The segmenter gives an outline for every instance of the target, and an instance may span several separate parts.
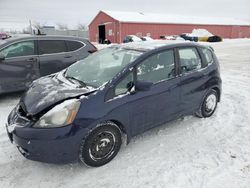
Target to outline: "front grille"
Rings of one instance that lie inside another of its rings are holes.
[[[32,120],[32,119],[31,115],[28,115],[24,108],[22,104],[20,104],[17,109],[17,113],[20,120],[21,119],[26,122],[28,122]]]
[[[27,114],[21,105],[19,105],[18,110],[19,115],[23,117],[27,117]]]
[[[8,125],[9,127],[18,125],[19,126],[28,126],[32,124],[33,123],[32,118],[28,117],[26,112],[24,110],[20,105],[17,105],[12,111],[8,117]]]

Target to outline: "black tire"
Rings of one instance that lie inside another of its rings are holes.
[[[121,136],[121,131],[117,125],[111,122],[107,122],[102,124],[97,125],[95,129],[92,131],[90,133],[81,143],[79,157],[80,161],[88,166],[95,167],[103,166],[109,162],[116,156],[120,149],[122,141]]]
[[[209,91],[205,97],[201,106],[199,112],[196,113],[197,116],[201,118],[207,118],[212,116],[216,110],[218,102],[218,95],[216,91],[212,89],[212,90]],[[210,98],[213,102],[214,100],[214,104],[212,104],[208,105],[208,101]]]

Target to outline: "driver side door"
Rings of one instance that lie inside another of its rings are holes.
[[[114,93],[107,98],[113,98],[108,103],[113,106],[117,106],[111,116],[118,115],[118,119],[122,119],[122,117],[126,117],[126,122],[130,127],[131,135],[134,136],[151,128],[176,118],[179,114],[180,96],[180,90],[179,86],[180,78],[176,76],[176,66],[174,54],[174,50],[165,50],[167,51],[160,52],[149,57],[137,65],[133,70],[133,74],[131,73],[119,82],[114,88]],[[143,82],[152,82],[152,87],[145,91],[140,91],[136,89],[136,83],[134,88],[132,82],[135,83],[138,81]]]
[[[25,41],[22,41],[11,44],[4,48],[0,49],[0,54],[6,58],[0,62],[0,93],[11,92],[23,90],[27,88],[31,82],[39,77],[39,61],[37,53],[36,42],[35,40],[29,40]]]

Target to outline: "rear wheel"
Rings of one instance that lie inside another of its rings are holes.
[[[200,109],[199,112],[196,113],[197,116],[202,118],[206,118],[212,116],[215,111],[217,107],[218,99],[218,95],[216,91],[215,90],[211,90],[206,96],[204,99],[204,100]]]
[[[85,163],[86,165],[94,167],[98,167],[106,164],[112,160],[117,154],[119,151],[122,142],[121,137],[121,132],[117,125],[111,122],[106,122],[108,123],[101,124],[96,127],[87,137],[88,138],[84,139],[80,147],[80,152],[79,157],[81,162]]]

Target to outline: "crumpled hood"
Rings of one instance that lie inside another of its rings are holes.
[[[24,94],[20,100],[20,104],[23,108],[26,111],[27,115],[35,115],[52,106],[59,103],[64,100],[70,98],[72,98],[83,95],[86,95],[93,92],[96,89],[82,88],[77,88],[76,85],[70,84],[61,80],[57,78],[60,73],[58,74],[49,76],[41,78],[33,82],[31,86],[28,91]]]

